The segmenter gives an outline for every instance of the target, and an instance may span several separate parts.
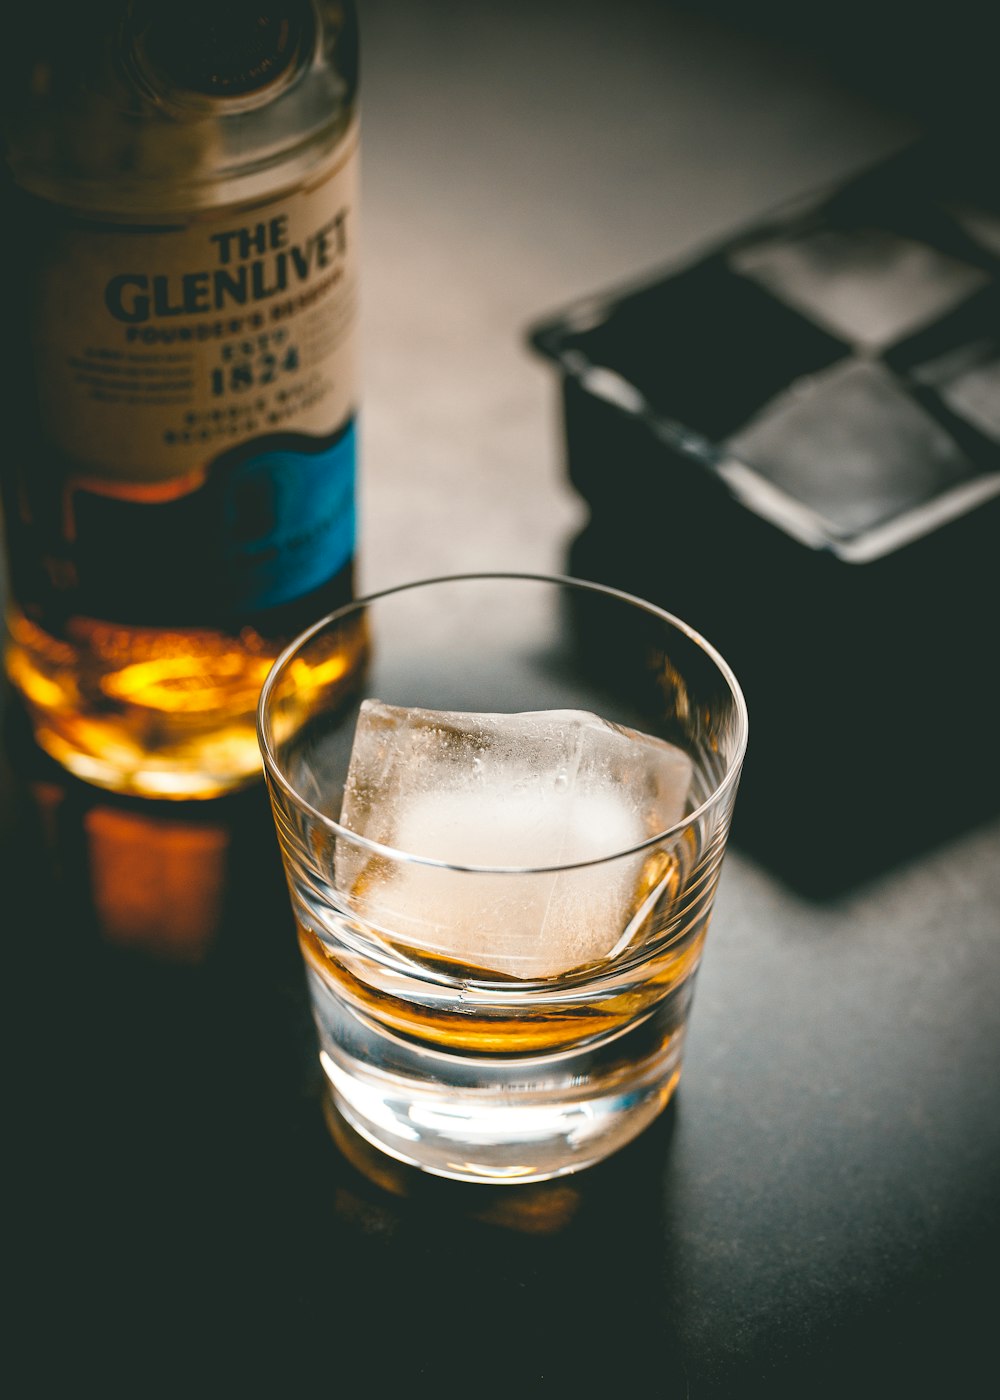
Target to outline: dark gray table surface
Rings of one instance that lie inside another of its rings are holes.
[[[231,883],[215,942],[183,964],[101,937],[86,846],[101,799],[36,763],[14,717],[0,804],[8,980],[8,1094],[15,1187],[8,1195],[13,1326],[44,1395],[73,1380],[134,1393],[299,1394],[415,1383],[458,1389],[597,1394],[612,1383],[666,1396],[974,1394],[991,1353],[1000,1216],[1000,824],[986,823],[827,902],[798,897],[738,849],[729,852],[697,992],[681,1090],[662,1122],[614,1160],[552,1187],[482,1191],[383,1170],[333,1142],[319,1112],[311,1032],[263,796],[256,792],[225,811]],[[815,59],[665,5],[375,3],[363,5],[364,380],[361,577],[367,589],[423,575],[489,568],[559,572],[586,512],[564,478],[554,379],[524,347],[524,329],[541,314],[662,265],[775,205],[888,154],[915,133],[914,119],[850,90]],[[58,799],[46,839],[24,779]]]

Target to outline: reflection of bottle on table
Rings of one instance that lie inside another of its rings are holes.
[[[164,801],[104,791],[74,778],[33,744],[28,719],[18,704],[8,704],[4,728],[4,755],[11,771],[0,779],[9,796],[0,838],[4,860],[9,861],[12,905],[23,903],[32,928],[51,946],[85,959],[100,949],[154,965],[200,966],[231,958],[246,970],[259,958],[274,968],[275,958],[285,962],[298,981],[294,933],[269,806],[262,784],[204,801]]]
[[[354,533],[357,150],[357,42],[353,6],[304,0],[253,8],[215,0],[173,4],[122,2],[104,27],[82,12],[61,27],[25,19],[5,102],[11,250],[24,346],[6,409],[14,438],[4,482],[12,601],[6,670],[27,704],[40,745],[75,774],[104,787],[154,797],[203,797],[238,787],[260,772],[253,713],[260,685],[283,640],[351,595]]]

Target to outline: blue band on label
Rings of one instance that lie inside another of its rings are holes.
[[[223,539],[224,569],[241,610],[256,611],[285,603],[318,588],[340,570],[353,556],[355,540],[355,478],[356,430],[353,422],[333,444],[313,453],[289,448],[272,449],[234,464],[226,471],[223,489]]]
[[[351,422],[335,439],[319,440],[303,434],[287,434],[238,447],[212,464],[206,481],[174,499],[143,502],[95,492],[85,484],[76,485],[62,507],[72,509],[72,543],[68,563],[77,581],[76,606],[84,615],[157,626],[238,626],[251,617],[304,597],[328,584],[352,559],[355,540],[355,426]]]

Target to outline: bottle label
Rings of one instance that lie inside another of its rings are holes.
[[[73,490],[73,569],[82,584],[73,610],[93,617],[149,625],[221,625],[276,608],[319,589],[352,558],[354,544],[355,426],[352,422],[332,440],[280,434],[250,443],[215,461],[206,482],[196,490],[169,494],[170,482],[159,500],[146,492],[141,499],[77,488]]]
[[[46,444],[39,501],[58,502],[59,524],[41,523],[48,553],[63,552],[62,571],[73,578],[73,610],[98,616],[161,615],[176,578],[189,578],[166,607],[175,623],[218,610],[232,618],[304,595],[336,574],[353,555],[357,284],[357,125],[314,179],[269,202],[192,214],[182,223],[151,227],[51,216],[40,225],[29,316],[41,432]]]

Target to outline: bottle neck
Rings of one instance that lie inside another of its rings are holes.
[[[21,188],[50,202],[113,219],[142,219],[255,201],[301,181],[326,165],[356,119],[357,37],[352,6],[302,0],[251,7],[233,0],[135,0],[102,5],[103,28],[93,27],[82,49],[75,49],[73,33],[38,35],[21,51],[5,102],[5,155],[14,180]],[[225,18],[239,10],[243,28],[226,28]]]

